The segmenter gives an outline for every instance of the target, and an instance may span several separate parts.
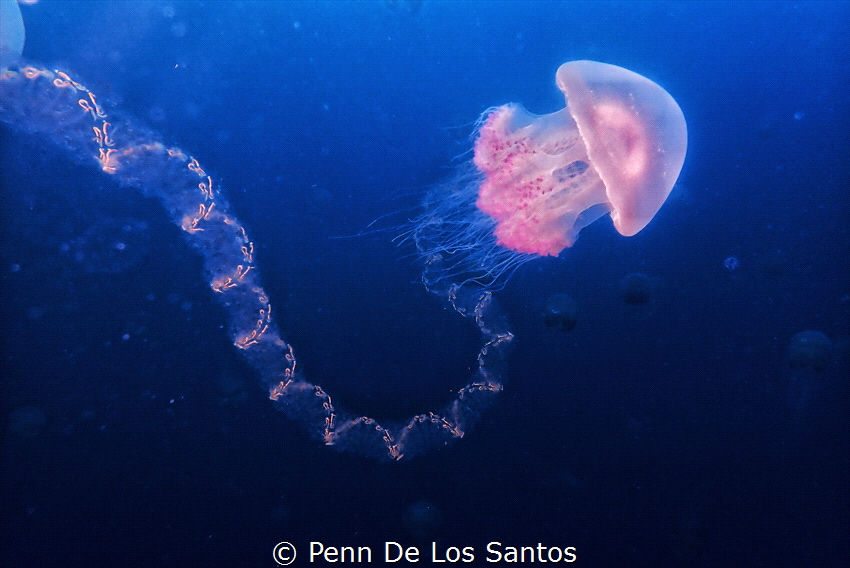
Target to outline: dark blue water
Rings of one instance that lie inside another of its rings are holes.
[[[43,2],[24,8],[27,59],[73,72],[111,108],[120,108],[199,159],[222,184],[258,247],[257,261],[282,327],[306,375],[351,410],[395,419],[438,408],[468,379],[478,344],[474,328],[422,288],[413,244],[395,242],[426,192],[470,158],[472,124],[486,108],[514,101],[539,114],[564,107],[553,74],[565,60],[592,59],[620,65],[651,78],[675,96],[688,121],[689,151],[679,183],[658,216],[635,238],[620,237],[606,217],[585,230],[572,250],[524,265],[497,296],[517,335],[503,396],[462,441],[409,462],[389,465],[325,448],[276,410],[227,337],[225,312],[213,299],[200,262],[160,207],[41,139],[0,129],[2,181],[2,490],[0,562],[5,566],[78,565],[273,566],[272,546],[292,541],[304,565],[311,540],[335,546],[370,546],[377,565],[386,540],[419,547],[427,564],[432,548],[473,547],[476,562],[486,564],[487,545],[575,547],[582,566],[840,566],[850,560],[850,319],[850,199],[850,3],[286,2]],[[567,293],[577,302],[577,324],[569,333],[545,326],[544,303],[553,293]],[[627,303],[620,281],[635,271],[649,276],[648,302]]]

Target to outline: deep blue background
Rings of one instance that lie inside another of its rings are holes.
[[[689,152],[678,187],[652,223],[633,239],[620,237],[605,218],[583,232],[577,244],[558,258],[527,263],[498,296],[517,336],[505,393],[474,430],[450,448],[401,464],[378,463],[324,448],[277,412],[226,336],[226,316],[203,281],[201,263],[160,208],[40,140],[0,129],[2,177],[2,417],[2,565],[269,566],[274,543],[358,545],[473,546],[483,561],[485,544],[575,546],[582,566],[839,566],[850,560],[850,392],[848,359],[850,256],[850,4],[843,2],[590,2],[94,2],[46,1],[23,8],[28,34],[25,57],[73,72],[111,108],[122,108],[200,160],[221,182],[259,249],[258,262],[281,325],[307,376],[352,410],[394,418],[438,408],[467,380],[478,342],[472,327],[422,289],[411,244],[393,242],[427,190],[469,157],[471,125],[487,107],[515,101],[540,114],[564,106],[553,75],[565,60],[592,59],[621,65],[657,81],[677,99],[689,124]],[[823,370],[791,369],[786,352],[796,332],[819,329],[833,341],[829,364]],[[552,293],[569,293],[579,304],[579,324],[568,334],[544,327],[543,304]],[[617,290],[621,277],[636,271],[648,274],[656,287],[648,305],[627,306]],[[406,522],[411,505],[425,500],[441,519],[419,532]],[[40,414],[46,423],[23,430],[19,419]],[[730,255],[741,262],[733,272],[723,266]]]

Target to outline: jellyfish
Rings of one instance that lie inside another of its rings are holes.
[[[548,115],[534,115],[514,102],[486,111],[479,122],[472,164],[449,183],[432,190],[425,202],[425,212],[418,220],[414,236],[427,261],[436,264],[429,281],[472,279],[488,287],[526,261],[541,256],[556,256],[575,243],[581,229],[608,213],[618,233],[633,237],[651,221],[668,196],[682,169],[687,147],[687,128],[682,111],[671,95],[651,80],[621,67],[592,61],[574,61],[563,64],[556,73],[556,83],[565,96],[566,107]]]
[[[648,303],[652,297],[653,287],[652,281],[646,274],[637,272],[628,274],[620,280],[619,286],[623,301],[627,304],[632,305],[640,305]]]
[[[780,250],[774,250],[763,255],[758,260],[757,266],[761,275],[767,278],[778,279],[785,275],[787,268],[788,260],[785,254]]]
[[[544,321],[547,327],[552,327],[564,332],[571,331],[577,323],[577,305],[574,299],[566,294],[559,293],[553,295],[548,298],[545,304],[545,312]]]
[[[817,398],[825,380],[825,374],[832,361],[832,342],[823,332],[812,330],[807,330],[798,333],[792,337],[786,353],[787,369],[786,390],[789,407],[793,410],[795,419],[800,420],[809,410]]]
[[[109,217],[89,226],[82,234],[62,242],[59,250],[87,274],[119,274],[138,269],[143,265],[150,251],[151,234],[147,222],[130,217]]]
[[[22,17],[19,6],[15,0],[0,0],[0,69],[4,69],[17,62],[21,56],[25,40],[25,31]]]
[[[31,406],[24,406],[12,412],[9,416],[8,431],[23,439],[31,439],[36,437],[46,423],[46,415],[40,410]]]
[[[254,243],[230,210],[227,199],[198,161],[178,148],[167,148],[156,134],[135,125],[134,120],[106,112],[93,92],[63,71],[28,66],[0,74],[0,119],[32,133],[43,133],[76,155],[87,155],[122,186],[135,187],[160,200],[193,247],[203,255],[211,289],[219,296],[230,318],[230,337],[262,378],[277,406],[327,445],[383,459],[401,460],[463,437],[502,389],[502,372],[514,337],[492,294],[493,287],[526,259],[557,254],[574,242],[581,228],[608,212],[621,235],[634,235],[652,219],[674,184],[683,164],[687,134],[681,110],[664,90],[643,77],[612,65],[575,61],[559,68],[557,81],[567,100],[567,108],[538,118],[512,103],[484,114],[474,148],[474,159],[462,167],[452,182],[431,193],[413,235],[425,259],[424,283],[432,292],[442,295],[458,313],[474,322],[482,338],[471,378],[440,411],[417,414],[401,422],[382,425],[373,418],[343,410],[321,386],[308,381],[297,366],[294,349],[284,340],[255,266]],[[121,237],[117,250],[122,256],[128,245]],[[112,266],[111,254],[106,256],[104,266]]]
[[[796,334],[792,338],[787,351],[787,359],[789,367],[795,370],[808,369],[818,373],[824,372],[828,367],[831,357],[832,344],[828,337],[820,331],[807,330]]]
[[[402,516],[402,523],[406,530],[418,541],[426,541],[432,539],[437,531],[443,523],[443,515],[440,508],[433,503],[426,501],[418,501],[406,508]]]

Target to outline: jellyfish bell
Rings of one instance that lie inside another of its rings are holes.
[[[508,104],[491,111],[482,124],[475,145],[474,163],[483,175],[475,205],[496,221],[495,236],[499,245],[521,253],[555,256],[574,243],[580,230],[606,213],[610,213],[615,227],[623,236],[633,236],[645,227],[664,203],[681,171],[687,147],[687,129],[681,109],[665,90],[645,77],[617,66],[591,61],[574,61],[563,64],[557,71],[557,85],[565,95],[567,107],[549,115],[533,115],[517,104]]]
[[[557,84],[568,100],[568,106],[586,145],[588,155],[604,184],[615,228],[624,236],[633,236],[645,227],[661,207],[675,184],[683,165],[687,147],[687,129],[682,111],[670,94],[655,83],[636,73],[613,65],[589,61],[575,61],[563,64],[557,72]]]

